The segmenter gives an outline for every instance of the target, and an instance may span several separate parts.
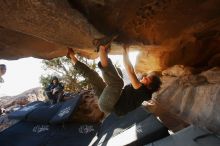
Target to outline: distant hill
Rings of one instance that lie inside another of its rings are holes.
[[[18,105],[24,105],[30,102],[36,101],[37,100],[41,100],[41,101],[45,100],[46,97],[43,94],[43,89],[40,87],[35,87],[37,88],[33,88],[26,91],[18,95],[14,96],[6,96],[0,97],[0,107],[3,108],[10,108],[8,107],[13,106],[17,104]]]

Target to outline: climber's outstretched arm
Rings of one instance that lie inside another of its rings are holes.
[[[134,89],[139,89],[137,88],[141,87],[142,84],[141,83],[138,79],[135,72],[133,67],[129,59],[128,53],[128,49],[125,45],[123,48],[124,48],[123,51],[123,60],[124,66],[125,68],[131,83]]]

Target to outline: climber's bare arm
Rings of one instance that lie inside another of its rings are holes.
[[[124,66],[125,68],[131,83],[134,89],[138,89],[142,84],[141,83],[138,79],[136,75],[133,67],[129,59],[128,53],[128,49],[127,46],[124,46],[123,49],[123,60]]]

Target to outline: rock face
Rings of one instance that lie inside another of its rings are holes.
[[[46,59],[55,58],[53,57],[63,56],[66,52],[63,47],[70,46],[80,48],[92,48],[92,41],[93,37],[97,35],[96,31],[78,11],[74,9],[72,9],[66,0],[62,1],[46,1],[39,0],[37,1],[14,1],[12,2],[0,1],[1,8],[0,13],[1,13],[0,20],[2,28],[3,34],[7,33],[7,31],[13,31],[7,37],[11,40],[4,42],[5,34],[4,37],[1,33],[1,39],[2,45],[0,48],[10,50],[14,49],[10,55],[12,57],[24,57],[28,56],[41,57]],[[30,54],[28,50],[35,50],[36,53],[44,49],[44,55],[37,55],[40,53],[33,54],[35,53]],[[20,50],[21,54],[16,55],[16,50]],[[2,54],[1,58],[4,58],[5,54],[0,53]],[[14,48],[18,46],[17,45],[21,48]],[[16,46],[13,46],[14,43]],[[31,40],[31,42],[28,41]]]
[[[124,0],[80,0],[63,0],[45,1],[41,0],[29,1],[6,1],[0,0],[1,7],[0,12],[0,58],[5,59],[15,59],[30,56],[47,59],[65,55],[67,47],[72,47],[83,56],[90,58],[97,57],[92,44],[93,39],[105,35],[117,34],[118,37],[112,46],[112,54],[120,54],[121,50],[121,44],[129,44],[132,49],[141,50],[136,68],[137,71],[142,72],[149,70],[162,70],[167,68],[176,64],[198,67],[209,66],[211,67],[219,65],[220,43],[219,39],[220,23],[220,1],[216,0],[193,1],[187,0],[186,1],[180,0],[138,0],[134,1]]]
[[[219,106],[220,102],[220,68],[213,68],[213,69],[206,71],[196,75],[174,76],[162,76],[163,83],[163,87],[158,94],[154,99],[159,109],[165,109],[165,113],[169,113],[173,114],[175,118],[183,120],[182,123],[189,123],[197,125],[201,127],[204,127],[209,130],[218,134],[220,134],[220,114],[219,116],[220,108]],[[163,116],[162,119],[166,123],[167,118],[165,120]],[[157,111],[154,108],[153,111]],[[159,115],[160,113],[155,112]]]
[[[85,123],[92,122],[101,122],[103,119],[105,115],[104,113],[100,111],[98,104],[98,99],[93,92],[89,90],[90,91],[81,91],[80,93],[82,96],[79,106],[76,110],[71,116],[70,120],[68,121],[73,122]]]

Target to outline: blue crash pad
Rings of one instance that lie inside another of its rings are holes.
[[[128,113],[127,115],[119,117],[112,113],[103,121],[102,125],[98,124],[88,124],[64,123],[64,121],[68,119],[71,114],[74,114],[74,110],[78,105],[80,100],[80,96],[78,96],[71,100],[66,101],[66,102],[53,105],[43,105],[36,108],[29,113],[24,120],[0,133],[0,140],[1,146],[9,145],[24,146],[28,145],[35,146],[59,146],[64,145],[87,146],[90,142],[92,146],[101,145],[141,145],[152,142],[159,139],[163,138],[169,135],[167,128],[160,123],[155,116],[142,106]]]
[[[28,122],[22,121],[7,129],[0,133],[0,145],[3,146],[87,146],[91,142],[97,131],[99,127],[99,123],[93,124],[72,124],[65,124],[61,125],[61,124],[57,125],[41,124],[32,122]]]
[[[155,140],[168,136],[168,129],[162,125],[156,117],[146,109],[142,106],[122,117],[118,117],[113,113],[106,118],[100,128],[97,135],[97,139],[93,145],[118,145],[116,146],[123,145],[142,145],[145,143],[149,143]]]
[[[61,123],[67,120],[74,111],[78,107],[81,97],[81,95],[75,95],[74,97],[67,101],[51,105],[52,104],[49,104],[39,101],[31,103],[24,107],[16,111],[9,114],[9,118],[12,119],[18,119],[32,122],[47,123],[55,124],[57,123]]]
[[[8,117],[11,119],[23,120],[24,119],[28,117],[26,116],[34,110],[42,106],[44,106],[47,104],[44,102],[40,101],[36,101],[31,103],[30,103],[25,106],[26,107],[21,108],[16,111],[12,112],[8,114]]]

